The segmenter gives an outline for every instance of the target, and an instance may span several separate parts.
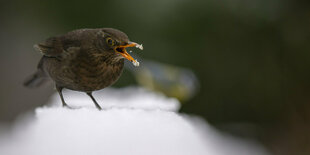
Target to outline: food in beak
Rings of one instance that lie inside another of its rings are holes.
[[[130,42],[126,45],[121,45],[115,48],[115,51],[120,54],[125,58],[132,62],[134,66],[139,66],[139,62],[137,60],[133,60],[135,59],[129,54],[128,53],[126,50],[127,47],[135,47],[141,49],[139,50],[143,50],[143,48],[142,44],[138,44],[134,42]]]

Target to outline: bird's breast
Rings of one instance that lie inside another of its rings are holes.
[[[99,90],[109,86],[116,82],[120,76],[122,72],[124,64],[124,60],[123,59],[119,61],[113,63],[109,61],[102,58],[96,58],[94,59],[90,59],[86,61],[80,61],[74,64],[77,67],[74,67],[73,71],[76,75],[75,76],[76,81],[73,81],[80,87],[77,89],[91,90],[91,91],[95,90]]]

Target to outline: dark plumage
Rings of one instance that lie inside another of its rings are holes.
[[[110,28],[102,28],[100,29],[83,29],[75,30],[59,36],[49,38],[44,42],[34,45],[34,48],[44,54],[39,63],[37,72],[28,79],[24,84],[25,86],[32,87],[36,87],[41,85],[48,78],[52,79],[55,83],[63,104],[63,106],[68,106],[65,102],[62,95],[62,89],[65,88],[78,91],[86,92],[92,99],[98,109],[102,109],[93,97],[91,92],[102,89],[111,85],[118,80],[122,72],[124,64],[124,57],[138,65],[138,64],[126,51],[125,47],[138,47],[142,50],[142,46],[134,42],[130,42],[126,34],[118,30]]]

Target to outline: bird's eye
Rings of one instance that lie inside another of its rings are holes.
[[[115,41],[111,38],[110,37],[106,39],[107,44],[110,46],[114,46],[115,45]]]

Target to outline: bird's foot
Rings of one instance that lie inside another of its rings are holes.
[[[104,110],[99,106],[100,107],[95,107],[100,111]]]
[[[62,106],[65,108],[72,109],[72,110],[75,109],[80,109],[82,107],[75,107],[69,106],[66,104]]]

